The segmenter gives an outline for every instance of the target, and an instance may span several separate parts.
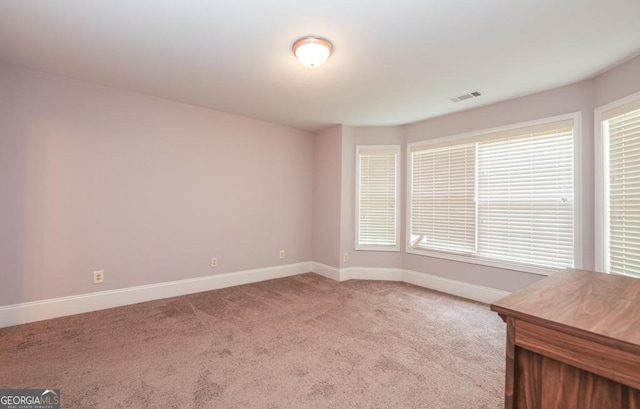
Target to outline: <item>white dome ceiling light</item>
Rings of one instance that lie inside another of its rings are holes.
[[[293,52],[299,61],[304,65],[310,67],[318,67],[324,64],[331,54],[333,50],[333,46],[331,42],[325,38],[314,36],[309,36],[298,39],[293,45]]]

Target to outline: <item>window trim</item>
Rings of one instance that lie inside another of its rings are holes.
[[[622,107],[626,105],[640,102],[640,92],[635,93],[595,108],[594,113],[594,141],[595,195],[594,205],[595,221],[595,270],[600,272],[609,273],[608,269],[609,259],[607,250],[609,245],[608,237],[609,225],[609,220],[606,216],[609,212],[609,207],[608,200],[605,200],[609,190],[609,184],[608,177],[609,173],[608,160],[609,153],[608,147],[605,143],[604,121],[603,118],[606,112]]]
[[[401,177],[400,173],[401,165],[401,145],[356,145],[355,154],[355,220],[355,244],[354,249],[357,251],[370,251],[393,252],[399,252],[401,240],[400,234],[401,218],[401,205],[400,201],[401,191]],[[396,176],[395,191],[395,246],[383,245],[360,244],[359,236],[360,224],[360,163],[359,159],[361,150],[393,150],[396,155],[396,161],[395,172]]]
[[[411,195],[413,179],[412,170],[411,151],[417,147],[426,147],[440,145],[453,145],[472,138],[479,138],[493,134],[505,132],[516,131],[521,128],[533,127],[572,119],[574,132],[573,136],[574,194],[574,229],[573,233],[574,251],[574,268],[579,269],[583,267],[583,241],[582,237],[583,227],[582,202],[583,198],[582,161],[582,115],[579,111],[566,114],[476,131],[408,143],[406,147],[407,160],[406,160],[407,184],[405,210],[407,216],[405,222],[405,248],[406,253],[480,265],[524,272],[547,276],[556,273],[558,269],[514,262],[483,258],[475,255],[464,255],[421,249],[414,249],[411,244]]]

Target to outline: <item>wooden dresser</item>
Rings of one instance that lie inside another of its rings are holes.
[[[505,407],[509,409],[609,409],[625,408],[640,409],[640,279],[580,270],[568,269],[555,274],[501,299],[491,305],[491,309],[499,314],[507,325],[506,374]]]

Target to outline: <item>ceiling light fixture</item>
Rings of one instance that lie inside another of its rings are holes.
[[[293,53],[303,65],[310,67],[318,67],[325,63],[326,61],[332,53],[333,49],[332,43],[328,40],[324,38],[315,36],[309,36],[298,39],[293,45]]]

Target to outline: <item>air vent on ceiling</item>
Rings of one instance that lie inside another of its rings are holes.
[[[479,91],[475,91],[470,93],[456,97],[451,99],[452,102],[458,102],[474,98],[478,97],[482,95]]]

